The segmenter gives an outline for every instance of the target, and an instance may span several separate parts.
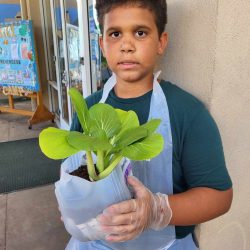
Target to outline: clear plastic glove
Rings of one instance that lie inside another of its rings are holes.
[[[97,218],[101,225],[101,230],[106,233],[106,240],[113,242],[122,242],[134,239],[138,237],[143,231],[147,229],[160,230],[168,225],[172,217],[172,211],[169,205],[168,196],[164,194],[158,193],[154,194],[148,189],[136,178],[132,176],[128,176],[128,182],[132,187],[135,193],[135,199],[133,199],[116,204],[109,207],[103,211],[103,214],[99,215]]]

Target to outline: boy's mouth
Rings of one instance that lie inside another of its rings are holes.
[[[122,61],[118,63],[118,66],[123,69],[132,69],[136,67],[138,64],[139,66],[139,63],[134,61],[128,61],[124,60],[126,61]]]

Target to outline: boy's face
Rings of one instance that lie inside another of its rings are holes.
[[[118,81],[131,82],[138,82],[152,77],[158,56],[162,55],[167,44],[167,34],[163,33],[160,38],[158,32],[154,16],[148,9],[129,6],[121,6],[113,9],[104,16],[103,37],[100,38],[100,44],[103,54],[106,58],[109,66],[112,71],[116,73]]]

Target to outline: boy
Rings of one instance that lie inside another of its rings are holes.
[[[225,166],[223,151],[220,136],[215,123],[202,103],[194,97],[171,83],[163,81],[157,82],[153,74],[158,57],[162,55],[167,45],[168,35],[164,31],[167,19],[167,8],[165,0],[145,0],[141,1],[133,0],[96,0],[96,6],[102,34],[100,41],[101,48],[110,68],[116,74],[110,81],[112,85],[105,87],[103,91],[99,91],[87,98],[87,102],[89,106],[102,101],[122,110],[134,110],[137,114],[142,125],[149,118],[162,118],[162,123],[159,132],[163,135],[165,143],[164,152],[149,162],[133,162],[133,173],[138,179],[129,177],[128,181],[135,191],[135,198],[109,207],[98,218],[102,229],[108,235],[105,240],[88,243],[79,243],[80,249],[150,249],[183,249],[192,250],[198,247],[194,242],[194,231],[195,225],[215,218],[229,211],[232,199],[232,183]],[[70,130],[82,130],[76,116]]]

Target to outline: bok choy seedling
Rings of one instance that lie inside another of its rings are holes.
[[[164,141],[161,135],[154,132],[162,121],[159,119],[153,119],[140,126],[138,118],[134,111],[125,111],[114,108],[107,104],[100,103],[93,105],[89,110],[85,100],[79,91],[74,88],[72,88],[68,91],[79,120],[84,132],[69,131],[51,127],[43,130],[39,136],[39,144],[42,151],[47,157],[54,159],[64,159],[80,151],[85,151],[87,160],[87,168],[89,176],[92,180],[97,181],[108,176],[121,160],[124,157],[137,161],[150,159],[158,155],[163,150]],[[94,165],[92,154],[97,155],[96,169]]]

